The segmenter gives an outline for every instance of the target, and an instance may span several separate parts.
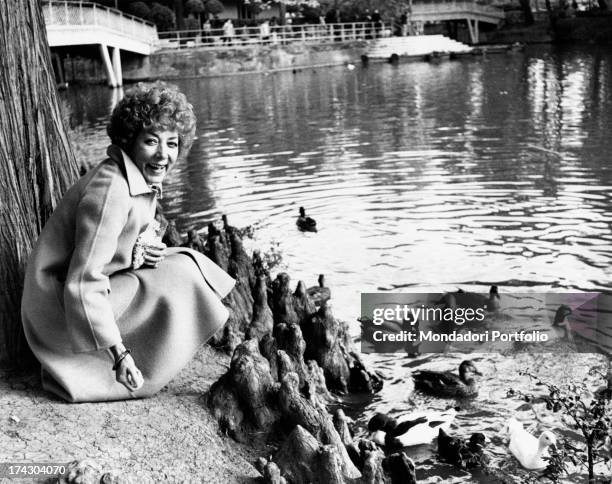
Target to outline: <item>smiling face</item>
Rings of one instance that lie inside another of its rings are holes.
[[[177,159],[179,151],[179,137],[177,131],[172,131],[160,129],[143,129],[135,139],[130,155],[133,161],[140,170],[148,184],[161,183],[165,177],[170,167]]]

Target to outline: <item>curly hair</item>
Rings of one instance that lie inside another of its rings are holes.
[[[113,143],[129,153],[138,134],[144,129],[155,129],[176,130],[179,137],[179,147],[178,160],[184,159],[188,154],[194,139],[196,124],[196,120],[192,105],[188,103],[185,95],[180,92],[177,87],[160,81],[151,84],[139,83],[133,88],[127,91],[124,97],[116,106],[113,111],[107,128],[107,132]]]

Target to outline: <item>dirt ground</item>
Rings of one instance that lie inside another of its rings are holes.
[[[211,385],[229,366],[229,357],[204,346],[188,366],[171,383],[155,396],[148,399],[106,403],[67,404],[42,390],[38,376],[20,376],[0,372],[0,463],[50,463],[65,464],[76,459],[91,459],[105,471],[119,472],[122,482],[181,482],[252,483],[259,474],[251,464],[265,449],[257,451],[237,443],[228,437],[220,434],[218,426],[205,406],[205,395]]]

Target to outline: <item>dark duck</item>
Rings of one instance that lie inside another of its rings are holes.
[[[497,311],[500,307],[500,297],[497,285],[491,285],[488,296],[476,293],[463,291],[462,289],[452,293],[446,293],[438,302],[438,304],[442,304],[446,307],[454,309],[459,308],[470,308],[475,310],[481,308],[483,308],[490,312]]]
[[[478,467],[485,467],[488,462],[488,458],[484,452],[486,438],[484,434],[480,433],[473,433],[470,438],[466,440],[456,437],[452,437],[443,429],[439,429],[437,442],[438,446],[438,454],[440,459],[462,469],[466,469]]]
[[[299,216],[296,222],[296,224],[299,230],[305,232],[317,232],[317,225],[315,220],[310,217],[306,216],[306,213],[304,207],[299,207]]]
[[[449,371],[443,372],[424,370],[417,371],[412,375],[414,380],[416,389],[435,396],[449,398],[465,398],[474,397],[478,394],[478,390],[475,375],[482,375],[470,360],[464,360],[459,367],[459,375],[455,374]]]
[[[329,300],[331,296],[331,292],[329,288],[325,286],[325,278],[323,274],[320,274],[318,278],[318,286],[313,286],[307,289],[307,293],[317,307]]]
[[[552,326],[554,331],[559,338],[568,340],[569,341],[573,341],[573,337],[570,325],[566,318],[572,314],[572,311],[570,307],[566,305],[561,305],[557,310],[554,317]]]

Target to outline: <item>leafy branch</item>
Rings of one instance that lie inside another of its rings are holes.
[[[508,391],[508,396],[516,396],[527,402],[545,402],[547,410],[555,413],[560,412],[568,418],[564,420],[569,427],[580,431],[586,448],[578,448],[566,442],[563,451],[556,456],[552,456],[551,463],[547,468],[548,477],[553,476],[555,481],[560,473],[566,470],[566,460],[583,464],[588,471],[590,483],[595,481],[594,466],[604,461],[609,468],[612,463],[612,409],[609,392],[603,391],[592,393],[584,383],[567,385],[562,387],[542,381],[538,376],[527,371],[523,371],[519,373],[533,379],[536,386],[542,386],[546,388],[545,394],[537,396],[512,389]]]

